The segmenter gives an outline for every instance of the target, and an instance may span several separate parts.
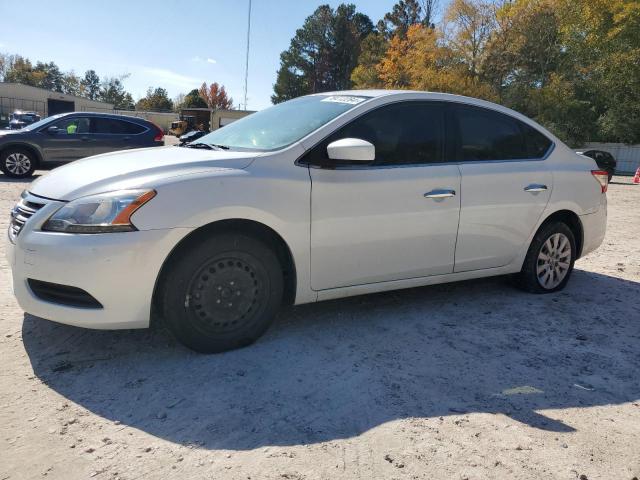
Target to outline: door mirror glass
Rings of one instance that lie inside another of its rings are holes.
[[[375,149],[374,145],[367,141],[355,138],[344,138],[330,143],[327,147],[327,152],[329,159],[336,160],[370,162],[375,160]]]

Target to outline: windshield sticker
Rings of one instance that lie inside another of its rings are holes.
[[[354,96],[335,95],[337,96],[329,96],[320,101],[324,102],[339,103],[347,104],[356,105],[366,100],[366,98]]]

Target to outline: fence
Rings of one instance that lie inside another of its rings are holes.
[[[617,162],[616,173],[619,174],[633,174],[640,165],[640,145],[628,145],[620,143],[606,143],[592,142],[587,144],[579,150],[596,149],[606,151],[613,155]]]

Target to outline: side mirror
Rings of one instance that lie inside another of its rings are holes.
[[[375,148],[373,144],[364,140],[355,138],[345,138],[333,142],[328,145],[327,148],[328,157],[333,160],[357,161],[368,162],[375,160]]]
[[[56,126],[51,126],[46,129],[47,133],[52,134],[56,134],[61,130]]]

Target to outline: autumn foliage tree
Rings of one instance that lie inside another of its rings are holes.
[[[208,107],[213,110],[222,109],[230,110],[233,106],[233,99],[227,95],[225,87],[220,85],[216,81],[207,86],[206,82],[204,82],[198,91],[200,96],[205,102]]]
[[[409,88],[413,89],[453,93],[489,99],[493,99],[493,93],[491,89],[477,78],[467,64],[463,62],[450,47],[442,42],[442,33],[437,30],[418,25],[412,25],[408,30],[405,39],[398,36],[392,38],[385,56],[377,67],[380,78],[385,88]]]
[[[417,2],[401,0],[362,44],[362,51],[351,78],[355,88],[393,88],[437,91],[462,94],[496,101],[534,118],[570,144],[579,145],[587,141],[617,141],[640,144],[640,1],[629,0],[452,0],[438,25],[427,25],[415,15]]]

